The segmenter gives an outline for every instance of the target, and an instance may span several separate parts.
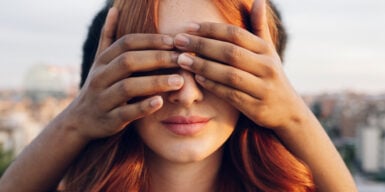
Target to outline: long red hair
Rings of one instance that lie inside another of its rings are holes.
[[[220,184],[217,191],[249,191],[314,191],[314,184],[311,172],[307,166],[288,151],[273,131],[258,126],[242,114],[234,132],[225,144],[222,164],[218,180]],[[149,185],[146,164],[144,157],[145,147],[134,128],[130,126],[120,133],[112,137],[96,140],[89,143],[82,153],[75,161],[69,170],[65,179],[65,191],[112,191],[116,192],[125,191],[147,191]],[[120,10],[120,17],[116,37],[118,38],[130,33],[157,33],[158,23],[158,0],[115,0],[113,5]],[[230,0],[224,1],[212,0],[229,23],[249,29],[249,15],[251,8],[252,0]],[[282,55],[283,46],[280,34],[280,21],[268,5],[268,19],[271,34],[277,50]]]

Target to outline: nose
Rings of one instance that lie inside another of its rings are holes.
[[[183,70],[181,70],[180,74],[184,79],[184,84],[181,89],[178,90],[173,92],[170,92],[168,96],[168,100],[170,103],[184,105],[182,106],[188,107],[195,103],[203,100],[203,95],[202,91],[198,86],[194,78],[194,74],[190,72]]]

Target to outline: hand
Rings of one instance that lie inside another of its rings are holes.
[[[172,37],[158,34],[130,34],[125,36],[114,42],[114,37],[118,16],[118,12],[116,8],[112,8],[109,13],[104,26],[95,60],[85,83],[78,96],[65,111],[65,114],[69,116],[71,120],[71,125],[84,139],[92,139],[110,136],[120,131],[130,123],[135,120],[156,111],[161,108],[163,101],[161,97],[156,95],[163,92],[176,90],[182,87],[183,83],[183,78],[177,74],[145,76],[132,76],[133,73],[150,71],[162,68],[174,68],[179,66],[176,64],[177,56],[177,52],[171,51],[174,47]],[[141,101],[134,101],[130,99],[138,97],[150,97]]]
[[[265,2],[256,0],[253,6],[251,18],[255,35],[241,28],[227,24],[209,23],[192,24],[186,29],[187,33],[178,34],[175,38],[175,46],[179,49],[186,52],[193,52],[200,56],[193,56],[185,53],[179,56],[178,63],[183,69],[188,70],[196,74],[196,81],[204,88],[221,98],[225,99],[258,125],[276,130],[292,126],[299,121],[304,118],[303,114],[307,111],[307,107],[291,86],[282,68],[281,61],[274,47],[266,19]]]

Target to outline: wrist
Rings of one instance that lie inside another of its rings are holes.
[[[69,141],[73,144],[81,146],[81,147],[86,145],[91,139],[92,138],[87,137],[83,134],[81,132],[81,127],[77,120],[77,117],[71,117],[71,115],[68,115],[69,112],[65,110],[56,117],[47,127],[49,129],[53,129],[58,135],[59,139],[64,141],[65,142],[69,142]]]
[[[317,127],[321,127],[317,119],[309,108],[303,103],[304,106],[301,107],[301,111],[297,112],[298,113],[293,114],[289,121],[283,126],[279,127],[280,128],[275,129],[275,131],[279,137],[285,137],[290,136],[294,134],[296,135],[299,134],[304,133],[303,131]]]

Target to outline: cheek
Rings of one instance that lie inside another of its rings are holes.
[[[229,103],[221,99],[218,98],[217,97],[215,102],[213,102],[212,106],[215,107],[215,111],[217,111],[218,115],[219,121],[223,122],[229,125],[233,125],[234,128],[238,120],[240,113],[238,110]]]
[[[139,136],[144,140],[147,138],[151,137],[151,136],[154,132],[154,130],[152,130],[155,126],[152,120],[151,121],[151,117],[147,117],[136,121],[135,124],[135,128]]]

